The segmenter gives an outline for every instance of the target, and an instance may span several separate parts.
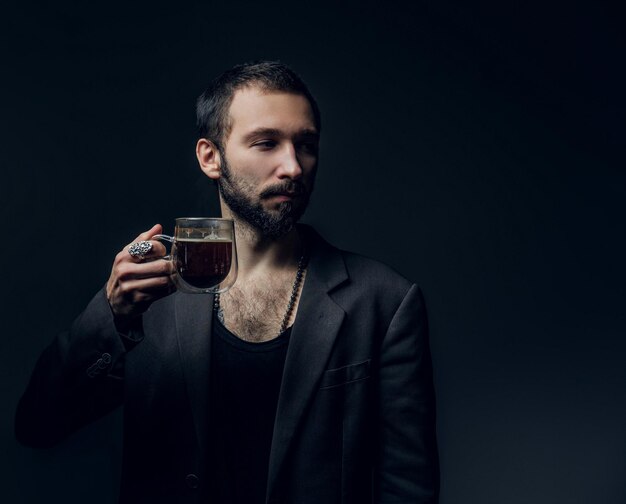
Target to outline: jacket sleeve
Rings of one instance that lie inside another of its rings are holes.
[[[27,446],[41,448],[52,446],[82,426],[106,414],[122,403],[123,393],[124,359],[126,353],[143,338],[140,322],[124,336],[117,331],[104,289],[95,296],[84,311],[75,321],[68,332],[61,333],[43,352],[38,360],[26,390],[18,404],[15,421],[15,433],[19,442]]]
[[[419,287],[412,285],[396,312],[382,342],[376,394],[376,402],[378,414],[378,449],[374,483],[374,503],[433,504],[438,502],[439,484],[439,472],[435,428],[435,403],[431,361],[428,343],[428,325],[423,297]]]

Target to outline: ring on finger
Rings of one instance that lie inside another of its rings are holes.
[[[151,242],[147,241],[140,241],[130,245],[128,249],[128,253],[134,258],[138,258],[142,259],[152,250],[153,246]]]

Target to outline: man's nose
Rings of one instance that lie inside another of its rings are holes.
[[[303,172],[300,162],[298,158],[296,149],[294,145],[287,145],[282,154],[280,165],[277,171],[277,176],[280,178],[286,178],[297,179],[301,177]]]

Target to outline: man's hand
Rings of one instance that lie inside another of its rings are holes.
[[[139,235],[132,243],[127,245],[116,256],[106,288],[106,294],[117,324],[123,326],[134,318],[146,311],[153,302],[172,293],[175,289],[172,277],[174,269],[171,261],[160,259],[167,254],[165,247],[161,242],[150,240],[153,236],[162,232],[161,224],[156,224],[149,230]],[[131,256],[128,251],[130,244],[140,241],[150,241],[152,249],[143,258]]]

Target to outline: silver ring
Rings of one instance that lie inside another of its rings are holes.
[[[143,259],[145,255],[151,251],[153,247],[152,243],[148,241],[140,241],[130,245],[128,252],[131,256],[135,258],[139,258]]]

